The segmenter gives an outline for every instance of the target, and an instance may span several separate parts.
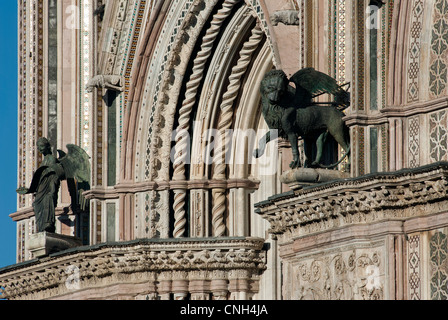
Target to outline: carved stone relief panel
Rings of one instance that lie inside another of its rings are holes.
[[[349,247],[324,253],[321,253],[306,257],[296,257],[293,262],[289,262],[285,261],[285,267],[283,287],[284,299],[307,300],[384,300],[385,268],[383,248],[376,246],[372,246],[368,249],[364,248]]]
[[[209,223],[207,214],[209,205],[209,196],[207,190],[192,190],[190,194],[191,214],[190,233],[192,238],[199,237],[207,237],[209,234],[209,229],[208,227]]]
[[[168,191],[150,191],[143,193],[137,193],[135,197],[135,208],[136,212],[135,219],[135,230],[137,238],[152,239],[165,239],[169,237],[169,196]]]

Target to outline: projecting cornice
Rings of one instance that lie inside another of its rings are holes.
[[[448,212],[448,163],[442,162],[415,169],[408,169],[390,173],[373,174],[357,178],[339,180],[315,186],[273,197],[266,201],[256,205],[258,214],[271,223],[270,233],[275,237],[291,232],[295,236],[314,234],[339,227],[346,227],[363,224],[369,224],[393,220],[400,221],[401,228],[398,232],[410,231],[410,220]],[[423,223],[438,223],[427,221]],[[402,225],[406,220],[406,226]]]
[[[201,180],[167,181],[132,182],[126,183],[126,182],[118,184],[113,188],[93,188],[83,194],[88,199],[117,199],[122,194],[132,194],[151,191],[157,191],[183,189],[187,190],[202,189],[208,189],[219,188],[226,189],[244,188],[250,190],[257,190],[261,181],[248,179],[229,179],[227,180]]]
[[[405,106],[393,107],[387,107],[381,110],[376,114],[355,113],[347,115],[344,120],[348,126],[361,125],[378,125],[388,123],[391,118],[406,118],[418,115],[432,113],[447,108],[448,104],[448,99],[444,97],[438,99],[410,104]]]
[[[250,285],[253,280],[257,282],[258,276],[266,269],[266,257],[263,248],[264,240],[256,238],[203,238],[199,239],[174,239],[160,240],[150,239],[77,248],[68,250],[40,259],[0,269],[0,291],[4,299],[34,299],[75,298],[80,295],[94,299],[100,299],[121,296],[131,297],[143,294],[159,296],[163,294],[186,294],[192,287],[197,294],[217,293],[239,291],[237,284],[245,284],[245,291],[250,292],[259,287]],[[181,282],[182,288],[178,287]]]

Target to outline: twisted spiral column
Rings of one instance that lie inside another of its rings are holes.
[[[198,93],[198,89],[204,76],[204,70],[208,60],[211,55],[214,43],[220,31],[222,24],[232,12],[233,7],[242,0],[228,0],[223,3],[223,7],[214,15],[211,23],[211,27],[207,30],[206,35],[204,36],[200,51],[194,61],[193,71],[186,88],[185,98],[179,112],[179,123],[175,139],[175,158],[173,166],[174,171],[173,180],[185,180],[185,162],[187,153],[185,151],[188,145],[188,135],[185,134],[190,128],[190,118],[191,112],[196,102],[196,98]]]
[[[196,102],[196,98],[198,93],[198,89],[204,76],[204,72],[207,62],[211,55],[215,40],[219,34],[222,25],[232,12],[233,7],[242,0],[226,0],[223,4],[221,9],[214,15],[210,27],[204,36],[200,51],[194,61],[193,70],[186,88],[185,98],[179,112],[179,123],[175,139],[175,154],[173,166],[174,171],[173,176],[173,181],[181,181],[186,179],[185,174],[185,165],[189,140],[188,132],[190,128],[190,120],[191,112]],[[174,210],[175,214],[174,237],[178,238],[182,237],[185,233],[186,224],[185,209],[186,190],[174,190]]]
[[[222,180],[226,179],[226,166],[225,159],[228,142],[225,138],[226,132],[232,127],[233,117],[233,105],[240,89],[241,79],[246,72],[251,60],[253,54],[259,46],[264,34],[258,24],[252,31],[251,38],[243,45],[237,65],[233,68],[229,80],[229,85],[223,99],[221,106],[221,116],[218,127],[220,146],[217,150],[216,157],[217,162],[215,162],[213,179],[218,180]],[[224,214],[226,210],[226,189],[214,189],[212,192],[213,201],[212,216],[212,223],[215,237],[221,237],[225,235]]]

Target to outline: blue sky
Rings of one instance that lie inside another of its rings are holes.
[[[4,0],[0,2],[0,90],[1,94],[0,119],[0,149],[2,154],[0,160],[1,167],[0,182],[0,268],[13,264],[15,264],[16,246],[16,226],[9,216],[16,211],[17,167],[17,67],[17,0]]]

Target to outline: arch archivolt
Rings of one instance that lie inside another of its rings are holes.
[[[254,18],[243,14],[248,12],[246,8],[242,8],[234,17],[225,31],[222,39],[216,48],[217,54],[212,57],[209,67],[209,73],[206,75],[198,103],[197,113],[194,119],[196,126],[193,128],[192,155],[193,164],[191,168],[190,178],[195,180],[210,179],[214,178],[207,168],[209,167],[204,164],[203,157],[206,154],[207,142],[211,140],[210,135],[214,133],[210,129],[217,129],[218,121],[220,114],[220,104],[226,89],[225,85],[231,72],[232,64],[238,53],[240,39],[237,35],[236,31],[247,32]]]
[[[257,174],[247,158],[243,164],[206,164],[194,158],[203,155],[209,146],[211,131],[222,133],[228,130],[251,130],[255,133],[258,126],[263,124],[259,109],[259,82],[266,71],[273,67],[273,52],[261,21],[251,6],[241,0],[190,1],[187,9],[175,1],[167,11],[164,25],[161,31],[151,59],[146,66],[146,78],[142,91],[141,105],[138,114],[134,155],[134,189],[135,201],[121,208],[131,208],[136,214],[128,213],[130,220],[135,215],[134,232],[143,237],[145,233],[139,226],[142,216],[168,216],[171,211],[175,218],[164,222],[163,233],[167,237],[168,224],[173,224],[172,236],[181,237],[186,235],[201,236],[248,235],[249,223],[243,223],[239,230],[229,229],[229,225],[236,216],[227,213],[235,208],[228,199],[241,199],[247,203],[244,219],[249,219],[251,193],[258,188]],[[243,149],[235,150],[237,143],[233,143],[229,153],[234,160],[238,153],[248,151],[249,145],[245,144]],[[174,131],[187,133],[192,142],[175,135]],[[188,153],[182,150],[190,151],[192,164],[183,162]],[[187,209],[190,213],[190,226],[187,226]],[[236,142],[241,137],[235,135]],[[124,184],[121,189],[124,193]]]

